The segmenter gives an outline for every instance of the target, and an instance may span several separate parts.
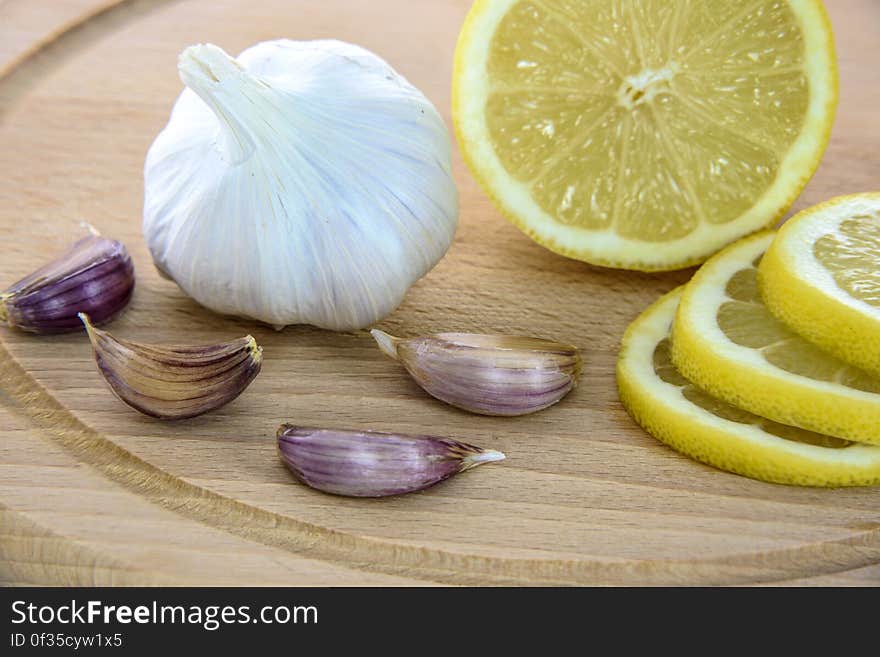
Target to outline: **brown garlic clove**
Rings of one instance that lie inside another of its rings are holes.
[[[527,414],[547,408],[561,399],[576,386],[582,367],[581,355],[575,347],[540,338],[456,333],[443,333],[404,340],[375,329],[370,331],[383,353],[401,362],[416,382],[431,395],[447,403],[474,413],[498,416],[513,416]]]
[[[81,313],[80,317],[89,335],[98,369],[118,398],[136,410],[153,417],[169,420],[190,418],[218,408],[238,397],[260,372],[262,359],[262,349],[251,336],[220,344],[199,346],[159,346],[119,340],[108,333],[94,327],[86,315]]]

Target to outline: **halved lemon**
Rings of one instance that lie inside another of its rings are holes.
[[[871,485],[880,483],[880,447],[859,444],[782,425],[741,410],[710,396],[681,375],[670,361],[669,332],[682,292],[681,287],[660,299],[635,320],[625,334],[617,366],[617,378],[621,401],[635,420],[653,436],[677,450],[697,460],[728,471],[771,482],[815,486]]]
[[[453,85],[453,118],[463,156],[480,184],[510,220],[540,244],[563,255],[601,265],[644,270],[674,269],[697,263],[735,239],[773,223],[781,217],[815,171],[828,140],[836,106],[838,82],[831,29],[822,4],[816,0],[476,0],[461,31],[456,52]]]
[[[759,269],[759,282],[763,299],[770,311],[807,339],[846,362],[880,376],[880,193],[869,193],[836,198],[806,210],[786,222],[766,253]]]
[[[761,301],[757,278],[758,263],[775,236],[775,232],[766,232],[742,240],[713,257],[698,271],[685,290],[673,325],[672,360],[682,374],[709,393],[731,404],[780,423],[849,440],[880,444],[880,380],[833,357],[802,338],[773,316]]]

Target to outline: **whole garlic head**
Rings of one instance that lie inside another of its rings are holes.
[[[249,317],[274,325],[305,324],[336,330],[363,328],[383,318],[400,304],[408,288],[436,264],[451,245],[458,218],[458,197],[451,171],[451,148],[448,130],[430,101],[379,57],[360,47],[336,41],[275,41],[256,44],[234,59],[214,45],[192,45],[180,55],[178,69],[186,88],[175,104],[169,122],[151,146],[145,164],[144,234],[157,267],[199,303],[217,312]]]

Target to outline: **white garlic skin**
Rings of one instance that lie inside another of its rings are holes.
[[[180,75],[187,87],[176,102],[168,124],[149,149],[145,165],[144,234],[156,265],[195,300],[216,312],[253,318],[280,328],[290,324],[308,324],[336,331],[368,327],[393,311],[401,302],[408,288],[438,262],[451,245],[458,219],[458,194],[452,177],[450,136],[443,120],[426,97],[375,54],[342,41],[277,41],[258,43],[234,60],[214,45],[197,45],[184,50],[179,59]]]

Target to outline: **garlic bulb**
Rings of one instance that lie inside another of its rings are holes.
[[[179,58],[179,73],[186,86],[172,112],[169,123],[152,144],[145,163],[144,233],[157,267],[199,303],[215,311],[257,319],[273,325],[308,324],[340,331],[369,326],[396,309],[410,286],[430,270],[450,247],[458,219],[458,196],[451,173],[451,145],[445,123],[425,96],[377,56],[359,47],[336,41],[300,42],[283,40],[258,43],[234,59],[213,44],[188,47]]]

